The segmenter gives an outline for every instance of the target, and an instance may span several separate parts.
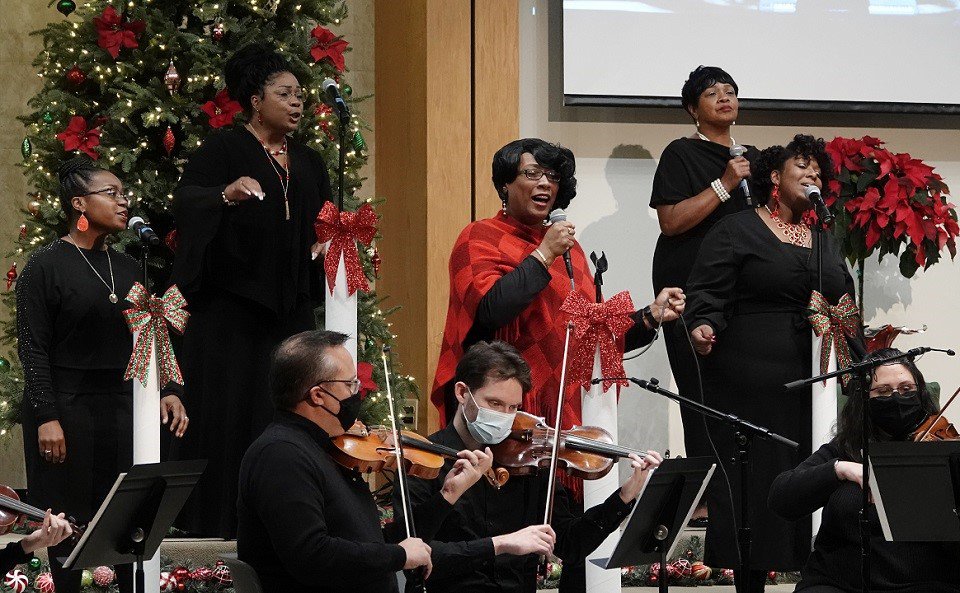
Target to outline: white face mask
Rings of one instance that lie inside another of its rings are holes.
[[[472,393],[468,387],[467,391],[478,410],[476,420],[472,421],[467,419],[464,406],[461,406],[468,431],[475,440],[482,444],[491,445],[498,444],[507,438],[510,434],[516,413],[510,413],[500,412],[479,406]]]

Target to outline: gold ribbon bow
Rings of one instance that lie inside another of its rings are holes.
[[[357,241],[368,247],[376,234],[377,215],[369,204],[365,204],[355,212],[340,212],[332,202],[326,202],[318,215],[314,225],[317,238],[320,243],[331,242],[324,259],[324,268],[329,290],[332,294],[335,286],[337,270],[342,254],[345,267],[348,295],[352,295],[359,289],[369,292],[369,284],[360,262]]]
[[[630,316],[635,310],[628,291],[622,291],[603,303],[592,303],[580,292],[571,292],[561,307],[561,311],[568,313],[574,325],[575,346],[570,359],[570,383],[589,388],[595,356],[598,346],[600,351],[601,374],[605,377],[622,377],[625,373],[622,360],[623,352],[618,344],[619,340],[634,323]],[[627,386],[627,381],[603,381],[603,391],[607,391],[613,384]]]
[[[852,358],[846,337],[853,337],[857,335],[861,323],[856,304],[848,294],[843,295],[836,306],[832,306],[822,294],[817,291],[813,291],[807,308],[807,317],[817,336],[823,337],[820,354],[820,374],[827,372],[832,344],[836,345],[838,368],[846,368],[851,364]],[[846,386],[849,380],[849,375],[841,375],[842,386]]]
[[[182,384],[183,378],[174,354],[167,327],[168,322],[179,333],[183,333],[189,314],[184,308],[187,303],[180,291],[175,285],[170,287],[162,297],[153,296],[141,283],[135,283],[125,299],[134,305],[122,313],[132,334],[139,331],[131,358],[124,375],[125,381],[135,377],[146,387],[148,367],[153,345],[156,342],[159,380],[161,388],[171,381]]]

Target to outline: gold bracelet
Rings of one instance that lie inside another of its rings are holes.
[[[534,252],[538,255],[540,260],[542,264],[542,265],[547,266],[546,259],[542,252],[538,249],[540,248],[535,248]]]

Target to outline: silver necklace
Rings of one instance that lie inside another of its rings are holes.
[[[707,137],[703,134],[698,131],[696,132],[699,138],[705,141],[709,142],[713,142]],[[737,144],[734,138],[731,135],[731,145],[734,146]]]
[[[112,267],[112,262],[109,253],[109,248],[106,249],[106,252],[111,281],[109,285],[94,267],[85,255],[80,247],[75,243],[68,241],[76,247],[81,256],[90,268],[100,280],[110,291],[108,298],[111,303],[116,304],[119,300],[115,292],[115,282]]]

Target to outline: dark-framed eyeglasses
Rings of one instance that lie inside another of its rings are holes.
[[[560,174],[554,171],[542,169],[534,167],[529,167],[527,168],[521,169],[520,174],[523,174],[528,180],[537,181],[546,176],[549,182],[558,183],[561,178]]]
[[[869,391],[880,397],[890,397],[894,395],[901,395],[908,392],[917,390],[918,387],[915,383],[905,382],[895,388],[888,385],[882,385],[872,389]]]

